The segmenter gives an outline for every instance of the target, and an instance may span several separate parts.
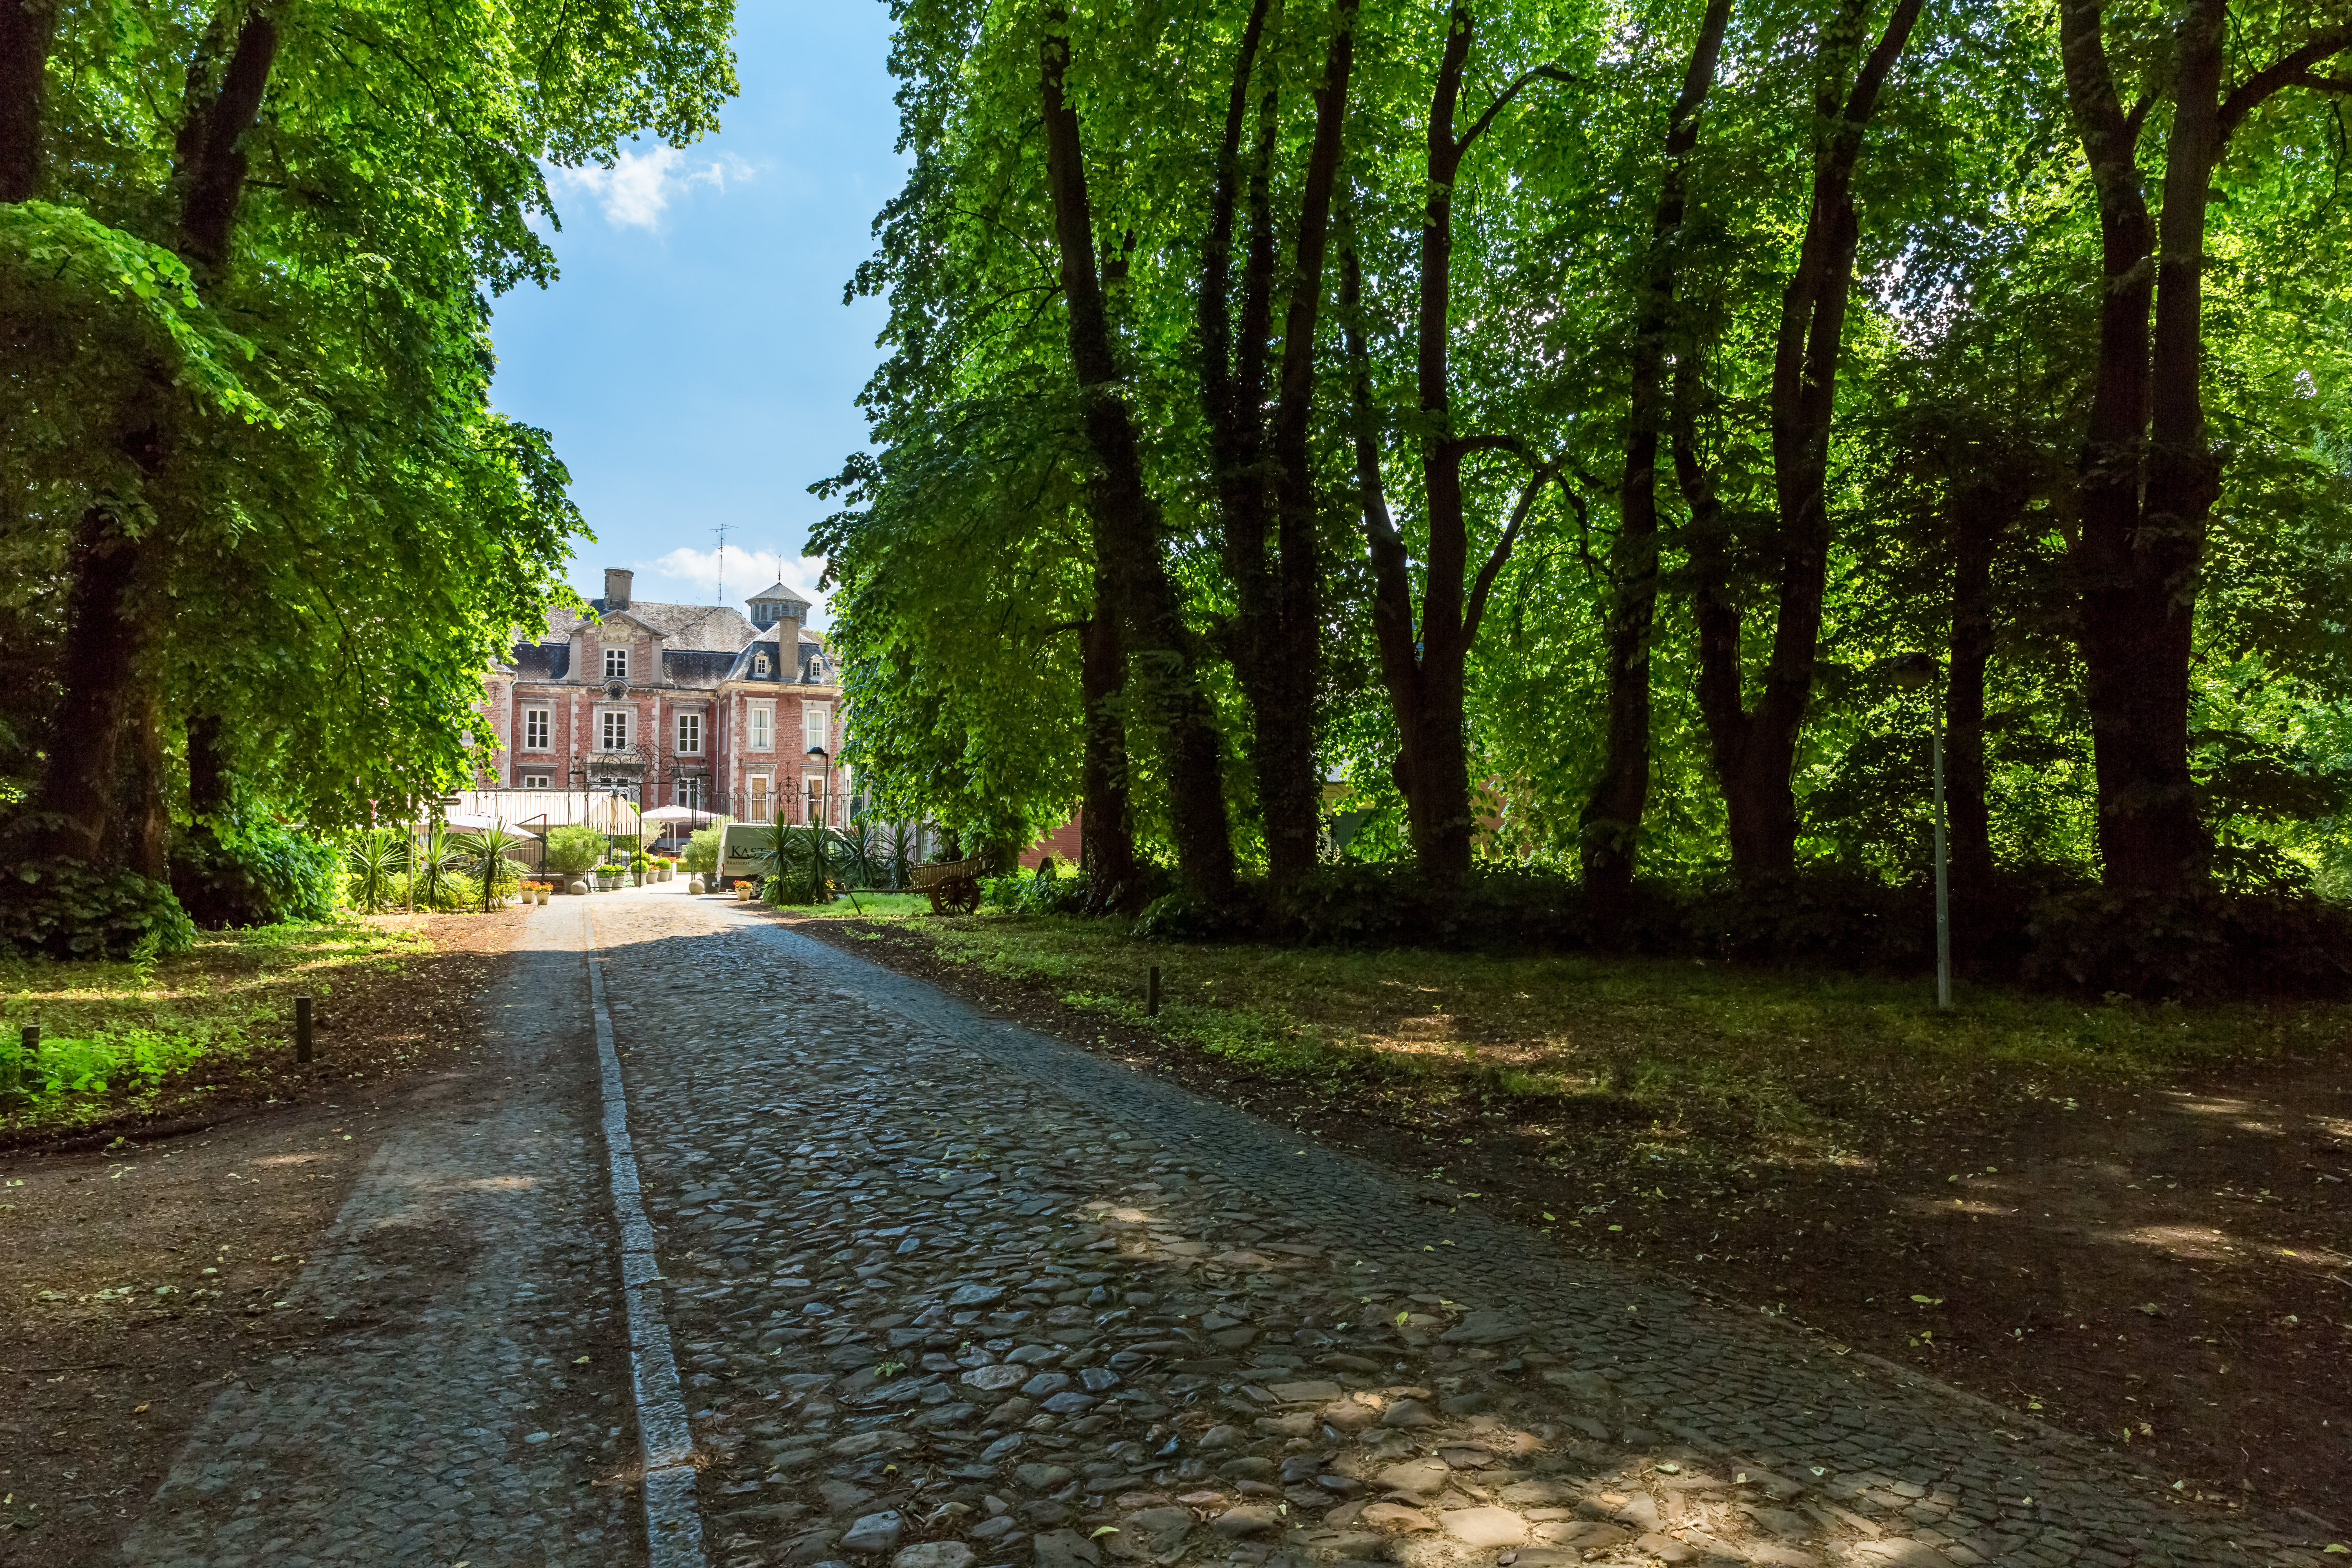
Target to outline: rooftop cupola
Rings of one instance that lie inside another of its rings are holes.
[[[804,622],[810,603],[779,582],[747,600],[751,619],[755,627],[764,631],[775,626],[780,621],[790,621],[797,627]]]

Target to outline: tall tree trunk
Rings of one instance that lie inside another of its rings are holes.
[[[1688,160],[1696,143],[1699,111],[1714,79],[1732,0],[1709,0],[1666,128],[1664,165],[1633,331],[1624,468],[1620,487],[1619,528],[1610,556],[1612,595],[1606,629],[1608,709],[1606,744],[1601,771],[1580,816],[1580,845],[1586,891],[1596,910],[1605,916],[1623,911],[1630,900],[1650,779],[1651,648],[1659,564],[1656,468],[1664,414],[1664,361],[1675,321],[1680,241],[1685,206]]]
[[[1922,0],[1897,0],[1888,24],[1845,91],[1843,63],[1863,37],[1868,0],[1847,0],[1822,39],[1815,113],[1820,131],[1807,223],[1796,267],[1783,293],[1770,395],[1779,562],[1773,639],[1761,690],[1752,709],[1746,700],[1741,658],[1741,615],[1732,589],[1727,534],[1718,510],[1702,525],[1696,502],[1689,537],[1699,635],[1699,702],[1726,805],[1732,868],[1744,881],[1769,880],[1792,874],[1797,825],[1792,773],[1798,741],[1810,700],[1824,600],[1831,531],[1826,505],[1829,442],[1858,231],[1851,187],[1864,129],[1916,19]]]
[[[81,515],[68,552],[65,626],[58,663],[64,688],[50,721],[46,763],[33,812],[42,845],[50,852],[93,864],[119,864],[112,837],[120,745],[138,678],[144,616],[136,597],[142,553],[140,541],[123,529],[110,509],[92,506]]]
[[[1240,142],[1268,0],[1258,0],[1247,21],[1234,67],[1203,249],[1199,300],[1202,391],[1224,534],[1224,554],[1238,607],[1233,647],[1237,677],[1252,709],[1252,755],[1274,884],[1286,887],[1315,868],[1320,834],[1320,780],[1316,763],[1316,699],[1320,656],[1321,563],[1309,455],[1315,339],[1319,320],[1332,193],[1339,165],[1353,46],[1354,0],[1340,0],[1321,80],[1315,90],[1316,132],[1302,182],[1272,432],[1264,420],[1279,240],[1269,201],[1278,102],[1271,87],[1260,93],[1260,135],[1247,174],[1248,244],[1243,268],[1238,341],[1229,316],[1229,274],[1237,193],[1243,183]]]
[[[128,530],[111,508],[93,508],[81,518],[70,553],[61,694],[36,810],[68,825],[55,831],[61,851],[104,866],[125,866],[161,877],[160,825],[164,819],[161,739],[150,734],[159,720],[135,710],[140,682],[153,679],[144,668],[157,617],[135,603],[137,585],[165,553],[152,531]],[[202,289],[224,279],[247,172],[243,143],[257,120],[278,37],[274,20],[258,13],[245,16],[227,60],[211,68],[232,13],[218,13],[191,64],[187,101],[176,143],[177,247]],[[176,437],[168,420],[159,416],[134,418],[118,446],[138,472],[150,482],[171,463]],[[169,407],[168,389],[157,375],[149,388],[159,409]],[[124,760],[119,750],[134,729],[137,755]]]
[[[1488,595],[1537,498],[1557,471],[1510,437],[1462,437],[1454,427],[1450,405],[1449,342],[1454,184],[1465,157],[1496,118],[1533,79],[1567,77],[1554,66],[1536,67],[1515,77],[1465,132],[1455,132],[1456,116],[1475,27],[1469,8],[1457,3],[1449,9],[1448,31],[1425,127],[1425,195],[1417,281],[1415,374],[1424,513],[1428,530],[1425,580],[1416,629],[1409,555],[1385,503],[1367,344],[1361,324],[1361,264],[1350,247],[1342,260],[1359,488],[1374,587],[1373,619],[1383,679],[1400,730],[1400,754],[1393,771],[1406,798],[1408,828],[1419,874],[1441,896],[1456,890],[1470,868],[1475,826],[1467,770],[1466,662]],[[1533,469],[1497,542],[1472,581],[1467,581],[1469,550],[1462,476],[1464,460],[1473,452],[1500,448],[1520,453]]]
[[[1064,73],[1069,48],[1066,13],[1054,7],[1041,47],[1041,100],[1069,348],[1080,396],[1082,423],[1097,467],[1087,486],[1097,555],[1108,574],[1128,635],[1129,708],[1155,725],[1162,737],[1180,877],[1194,895],[1223,902],[1234,895],[1234,858],[1223,796],[1221,741],[1208,697],[1199,683],[1197,650],[1162,555],[1160,510],[1145,486],[1139,441],[1123,394],[1097,264],[1078,116],[1064,96]]]
[[[1357,0],[1339,0],[1321,79],[1315,90],[1316,128],[1301,187],[1272,431],[1276,563],[1275,612],[1260,750],[1260,783],[1272,873],[1278,887],[1311,870],[1318,862],[1322,829],[1322,773],[1318,763],[1317,704],[1324,639],[1321,543],[1310,440],[1315,387],[1316,342],[1321,319],[1333,195],[1341,162],[1352,70]]]
[[[128,713],[118,748],[118,806],[113,826],[118,840],[109,859],[155,881],[168,881],[167,854],[170,820],[166,802],[167,769],[161,695],[154,681],[143,679],[134,684],[128,700]]]
[[[1948,507],[1955,567],[1945,718],[1950,879],[1953,902],[1964,913],[1983,908],[1993,879],[1984,729],[1987,678],[1995,636],[1992,569],[2000,543],[2021,514],[2029,493],[2021,475],[2000,470],[1955,488]],[[1973,927],[1963,920],[1963,933]]]
[[[230,759],[223,723],[217,713],[199,711],[186,718],[185,733],[191,814],[202,820],[228,811],[234,795]]]
[[[1134,908],[1139,887],[1129,802],[1129,765],[1120,699],[1126,675],[1118,612],[1106,575],[1097,571],[1093,616],[1081,629],[1081,694],[1086,729],[1082,765],[1081,859],[1087,884],[1087,902],[1095,913],[1109,913]]]
[[[2197,807],[2188,756],[2189,680],[2197,574],[2220,475],[2201,411],[2201,274],[2210,181],[2234,130],[2262,102],[2286,87],[2319,85],[2312,68],[2352,46],[2352,22],[2315,28],[2299,47],[2224,90],[2227,0],[2188,0],[2175,31],[2162,216],[2152,222],[2135,154],[2147,106],[2125,112],[2105,54],[2100,0],[2063,0],[2060,10],[2062,56],[2071,110],[2098,196],[2103,271],[2092,404],[2075,482],[2080,524],[2073,552],[2093,735],[2103,871],[2107,886],[2138,891],[2178,891],[2202,880],[2211,847]]]
[[[60,0],[0,0],[0,204],[30,200],[40,189],[42,165],[40,145],[45,102],[46,62],[53,42]]]

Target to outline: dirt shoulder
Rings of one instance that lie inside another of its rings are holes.
[[[2352,1517],[2352,1100],[2342,1040],[2301,1041],[2257,1068],[2190,1072],[2127,1088],[2050,1083],[1988,1103],[1949,1098],[1913,1114],[1883,1096],[1858,1095],[1840,1123],[1839,1147],[1793,1157],[1722,1131],[1664,1139],[1654,1125],[1559,1125],[1558,1104],[1253,1068],[1073,995],[1068,976],[1004,974],[945,953],[927,923],[781,917],[802,931],[1076,1045],[1154,1068],[1195,1089],[1425,1177],[1432,1202],[1483,1204],[1537,1227],[1566,1250],[1654,1270],[1727,1302],[1780,1315],[1845,1349],[1928,1371],[2018,1414],[2071,1429],[2127,1456],[2133,1470],[2226,1507],[2258,1500],[2344,1531]]]
[[[84,1133],[64,1149],[15,1148],[0,1156],[0,1247],[10,1259],[0,1300],[0,1563],[75,1565],[107,1560],[140,1507],[156,1489],[196,1417],[219,1389],[332,1327],[275,1306],[382,1142],[426,1104],[445,1115],[451,1101],[496,1094],[494,1083],[475,1081],[467,1047],[479,1037],[479,998],[521,929],[512,917],[382,917],[418,925],[428,947],[403,958],[399,971],[348,978],[310,1071],[275,1062],[220,1079],[236,1086],[174,1117],[182,1131],[159,1136],[126,1121],[109,1125],[103,1142]]]

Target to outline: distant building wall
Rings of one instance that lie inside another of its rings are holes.
[[[1065,868],[1076,867],[1080,858],[1081,818],[1075,815],[1072,819],[1041,838],[1019,857],[1019,865],[1025,869],[1034,869],[1049,855]]]

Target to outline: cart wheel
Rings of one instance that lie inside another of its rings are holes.
[[[976,912],[982,902],[981,890],[976,881],[966,879],[956,884],[953,894],[953,900],[957,912],[967,915]]]

